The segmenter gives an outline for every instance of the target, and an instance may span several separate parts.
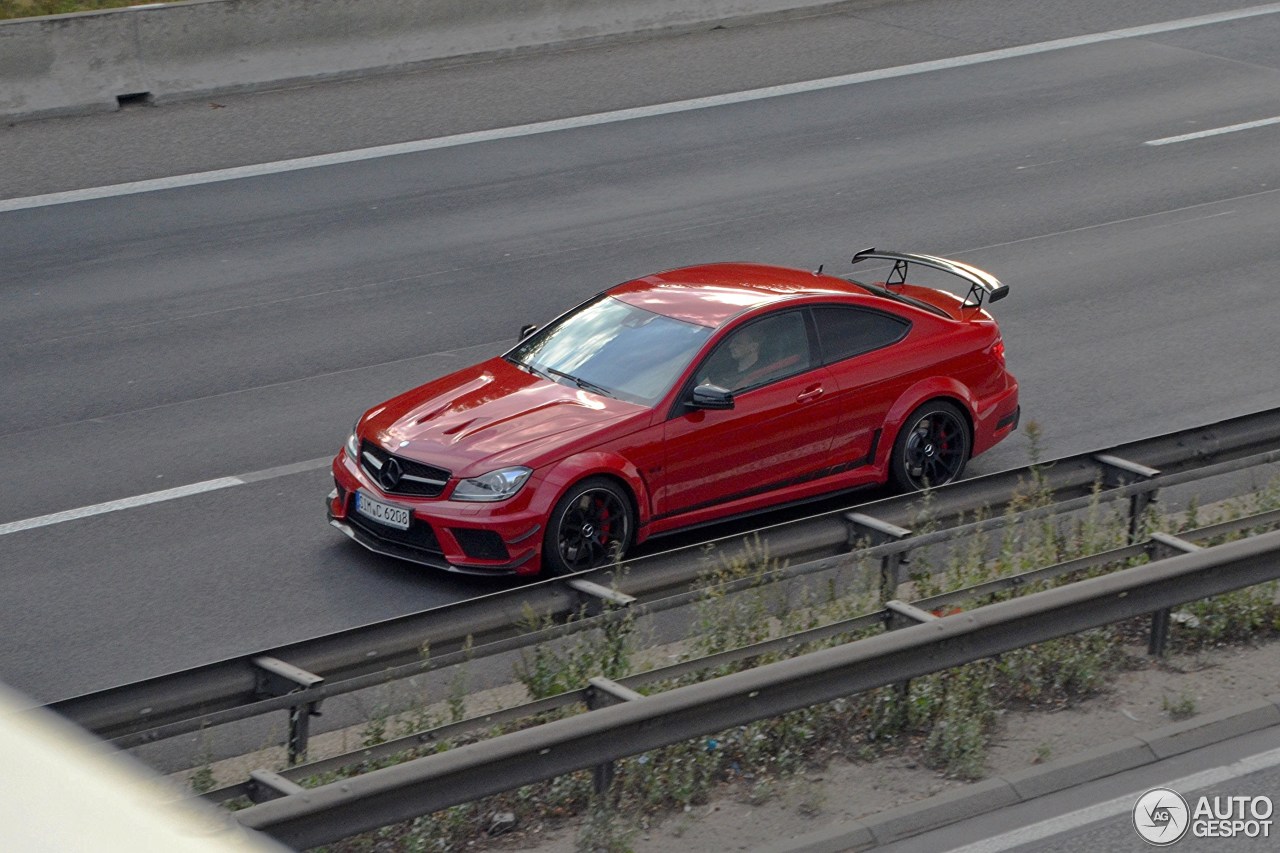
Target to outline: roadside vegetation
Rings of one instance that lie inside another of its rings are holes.
[[[999,733],[1001,713],[1010,709],[1061,709],[1108,690],[1112,679],[1126,670],[1154,665],[1145,653],[1147,618],[1070,636],[618,761],[607,795],[596,795],[592,771],[583,771],[355,837],[325,849],[333,851],[442,851],[470,849],[516,830],[528,841],[531,827],[553,827],[571,819],[579,829],[578,850],[623,853],[647,826],[707,802],[716,791],[731,790],[739,798],[758,805],[797,788],[788,782],[835,759],[869,764],[902,755],[952,779],[975,780],[985,776],[988,750]],[[780,563],[759,544],[740,559],[727,560],[709,551],[687,639],[676,647],[682,659],[692,660],[879,610],[879,593],[854,580],[876,575],[878,566],[855,561],[835,577],[805,582],[775,580]],[[1102,504],[1097,488],[1089,508],[1074,515],[1006,525],[1002,530],[912,554],[911,579],[898,592],[899,599],[916,600],[1118,548],[1129,542],[1129,520],[1123,508]],[[585,631],[525,651],[513,673],[532,700],[582,688],[592,675],[617,679],[656,666],[644,628],[625,614],[606,630]],[[1169,650],[1175,653],[1268,639],[1280,632],[1275,582],[1179,607],[1173,616]],[[1140,538],[1157,531],[1175,534],[1280,508],[1280,477],[1249,494],[1206,510],[1195,506],[1173,517],[1150,510],[1140,519]],[[371,719],[362,734],[366,746],[466,718],[466,664],[447,695],[415,712]],[[1013,585],[964,604],[973,607],[1145,562],[1141,557],[1079,573]],[[1008,511],[1010,515],[1052,502],[1041,468],[1036,467]],[[782,658],[781,654],[708,670],[644,689],[654,693]],[[1172,720],[1196,714],[1194,697],[1168,699],[1164,710]],[[442,743],[377,762],[377,767],[462,744]],[[796,807],[816,815],[822,811],[821,792],[816,787]],[[525,627],[534,631],[549,624],[529,611]],[[915,532],[930,529],[927,497]],[[821,642],[824,647],[859,638],[848,634]],[[307,787],[337,780],[329,774],[303,783]],[[789,649],[787,657],[815,650],[813,644]],[[1036,760],[1050,760],[1049,748],[1043,745]],[[724,592],[730,582],[737,582],[739,592]],[[470,740],[502,734],[498,728]]]
[[[119,8],[143,4],[141,0],[0,0],[0,20],[25,18]]]

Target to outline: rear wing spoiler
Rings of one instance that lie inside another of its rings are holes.
[[[964,304],[980,307],[985,296],[993,303],[1005,297],[1010,289],[989,273],[965,263],[944,258],[920,254],[885,251],[870,248],[854,254],[852,264],[871,259],[894,261],[894,267],[885,282],[886,286],[905,284],[908,267],[913,263],[937,269],[959,277],[970,285],[969,290]]]

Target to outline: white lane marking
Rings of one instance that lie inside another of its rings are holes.
[[[1280,116],[1216,128],[1181,135],[1146,141],[1144,144],[1151,146],[1160,146],[1177,143],[1248,130],[1271,125],[1280,124]]]
[[[947,853],[997,853],[1023,845],[1033,844],[1063,832],[1131,812],[1138,799],[1149,787],[1120,797],[970,844],[947,851]],[[1231,764],[1210,769],[1186,776],[1160,785],[1184,794],[1228,781],[1238,777],[1280,765],[1280,748],[1244,758]]]
[[[194,485],[52,514],[31,519],[0,524],[0,536],[14,532],[176,498],[211,490],[197,488],[203,484]],[[946,254],[957,256],[988,249],[1001,248],[1112,226],[1150,220],[1163,216],[1280,193],[1278,188],[1189,206],[1130,217],[973,248],[953,250]],[[211,484],[234,480],[216,488],[246,484],[321,468],[330,464],[331,456],[275,467],[220,480],[205,481]],[[290,380],[285,382],[219,394],[180,403],[168,403],[127,413],[131,414],[254,391],[287,385],[308,380]],[[494,347],[496,342],[473,347],[405,358],[370,366],[377,367],[405,363],[419,358],[458,355],[470,349]],[[1170,224],[1176,225],[1233,213],[1228,211],[1223,213],[1212,213]],[[321,378],[356,372],[365,368],[353,368],[309,378]]]
[[[960,250],[952,250],[952,255],[957,255],[991,249],[1008,247],[1052,238],[1078,234],[1093,230],[1134,223],[1146,222],[1170,215],[1244,201],[1276,194],[1280,188],[1274,188],[1216,200],[1097,223],[1058,231],[1039,234],[1013,240]],[[1200,221],[1222,215],[1234,215],[1234,211],[1225,211],[1219,214],[1212,213],[1179,220],[1169,225],[1182,225],[1188,222]],[[1151,227],[1167,227],[1160,223]]]
[[[0,524],[0,536],[8,534],[151,504],[157,503],[245,484],[242,479],[235,477],[225,477],[187,485],[45,515],[33,518]]]
[[[333,453],[331,455],[305,461],[283,465],[239,475],[237,479],[241,480],[244,484],[248,484],[329,467],[333,459]]]
[[[889,68],[737,92],[567,118],[275,162],[0,201],[0,212],[47,206],[238,179],[520,137],[685,112],[945,70],[1106,42],[1141,37],[1246,19],[1280,12],[1280,2],[1259,6],[1122,29]]]
[[[323,468],[330,464],[332,457],[325,457],[283,465],[235,476],[218,478],[191,484],[21,520],[0,524],[0,536],[143,506],[170,501],[205,493],[264,481]]]

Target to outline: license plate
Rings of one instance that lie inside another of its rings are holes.
[[[410,525],[411,513],[409,509],[379,501],[361,492],[357,492],[355,496],[355,509],[362,515],[382,524],[402,530],[408,530]]]

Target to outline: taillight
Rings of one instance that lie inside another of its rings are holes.
[[[992,349],[994,355],[1001,365],[1001,366],[1005,366],[1005,346],[1002,339],[998,339],[995,343]]]

